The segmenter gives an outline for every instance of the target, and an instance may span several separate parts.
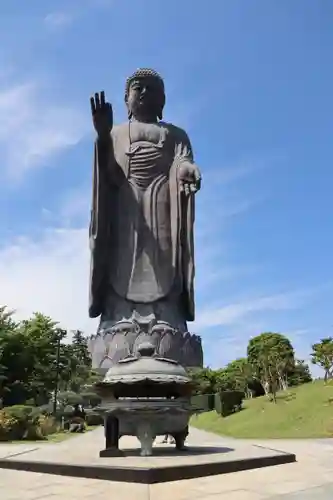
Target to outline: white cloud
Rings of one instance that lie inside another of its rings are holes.
[[[68,25],[72,22],[72,16],[70,12],[62,11],[55,11],[57,12],[52,12],[46,15],[44,19],[44,24],[45,22],[46,26],[52,29],[56,29],[61,28]]]
[[[218,368],[225,365],[236,358],[246,356],[248,342],[252,338],[264,332],[279,332],[289,338],[295,350],[295,355],[297,359],[303,359],[309,362],[309,355],[311,348],[311,342],[308,335],[309,331],[305,329],[293,330],[287,330],[281,329],[281,324],[277,316],[273,317],[269,314],[273,311],[267,310],[261,310],[259,311],[253,311],[254,315],[246,314],[232,317],[229,323],[220,325],[218,333],[214,330],[209,336],[204,338],[204,347],[205,361],[213,368]],[[310,367],[313,373],[317,373],[311,365]],[[281,316],[284,316],[283,309],[277,311],[282,313]]]
[[[67,192],[62,198],[60,211],[51,214],[47,207],[41,210],[49,224],[61,225],[61,229],[51,228],[41,231],[38,238],[22,237],[0,248],[0,304],[6,304],[11,309],[16,309],[16,315],[18,319],[28,318],[36,310],[50,316],[68,330],[80,328],[88,335],[96,332],[98,320],[88,319],[88,292],[89,258],[87,214],[90,202],[90,190],[83,188]],[[203,335],[203,341],[206,363],[214,367],[218,367],[237,357],[245,355],[248,338],[268,329],[280,330],[275,318],[278,311],[285,320],[285,312],[302,307],[323,287],[262,295],[248,291],[242,289],[243,296],[231,302],[222,304],[222,300],[216,299],[216,287],[212,298],[212,287],[222,280],[238,279],[241,288],[242,280],[240,274],[257,272],[258,268],[245,266],[233,267],[228,265],[227,250],[221,254],[219,239],[210,239],[208,247],[204,248],[204,241],[200,242],[197,261],[198,271],[196,286],[197,297],[206,293],[205,301],[201,298],[202,308],[197,310],[197,321],[189,325],[192,331]],[[295,330],[288,333],[295,344],[297,356],[307,359],[310,346],[304,330]],[[208,331],[213,327],[220,327],[218,334]],[[224,268],[219,268],[222,260]],[[72,229],[75,223],[78,229]]]
[[[88,319],[88,287],[89,265],[88,228],[75,229],[49,229],[43,232],[37,240],[28,237],[20,238],[8,245],[0,248],[0,303],[17,310],[17,317],[24,318],[36,311],[41,311],[58,321],[67,329],[82,328],[87,334],[95,332],[98,322]],[[251,314],[258,313],[290,310],[302,306],[311,295],[311,291],[304,290],[251,298],[222,306],[217,303],[211,308],[198,311],[197,320],[191,327],[192,331],[203,332],[208,328],[220,325],[244,325]],[[203,280],[198,280],[197,285],[198,291],[206,285],[203,272]],[[250,333],[255,333],[252,328]]]
[[[292,309],[296,309],[303,306],[305,301],[314,293],[313,290],[303,290],[299,291],[289,292],[263,296],[247,299],[220,307],[218,305],[199,312],[195,324],[196,330],[200,330],[217,326],[234,325],[240,322],[253,313],[264,312],[284,311]]]
[[[29,238],[21,238],[6,247],[0,248],[0,304],[6,304],[11,309],[15,309],[17,318],[22,319],[28,317],[35,311],[40,311],[60,322],[63,327],[70,329],[81,328],[87,333],[95,333],[97,323],[88,319],[88,287],[89,265],[88,234],[87,229],[68,230],[60,229],[50,229],[44,232],[39,242]]]
[[[45,27],[53,31],[57,31],[70,25],[84,15],[89,14],[92,10],[103,9],[108,9],[113,6],[114,0],[72,0],[58,10],[49,12],[43,19]]]
[[[60,221],[63,221],[68,227],[75,225],[85,224],[88,226],[90,207],[92,192],[91,187],[81,186],[70,190],[69,189],[63,197],[61,203],[61,207],[59,213]]]
[[[67,105],[54,102],[47,95],[42,85],[32,82],[0,88],[0,154],[4,161],[5,173],[14,178],[20,177],[28,169],[42,165],[48,162],[52,156],[71,146],[76,145],[82,138],[88,130],[88,124],[79,110]]]

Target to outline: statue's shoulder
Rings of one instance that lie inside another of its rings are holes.
[[[176,141],[174,142],[181,142],[185,143],[189,142],[189,138],[187,132],[183,129],[171,123],[165,122],[160,122],[167,130],[169,135]]]
[[[128,122],[124,122],[124,123],[113,125],[113,127],[111,133],[111,137],[119,137],[117,136],[127,133],[128,135]]]
[[[129,133],[128,122],[123,123],[119,124],[113,126],[111,133],[111,138],[113,145],[114,149],[126,147],[127,141],[128,143]]]

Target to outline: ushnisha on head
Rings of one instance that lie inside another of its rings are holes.
[[[155,70],[147,68],[142,68],[137,70],[126,80],[125,93],[125,101],[128,111],[128,115],[129,119],[136,119],[140,121],[155,122],[162,119],[163,115],[163,110],[165,103],[165,92],[163,79]]]

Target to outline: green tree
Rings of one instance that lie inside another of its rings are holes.
[[[74,331],[71,343],[66,341],[67,332],[59,327],[57,323],[50,318],[40,313],[36,313],[30,318],[17,323],[12,318],[13,313],[5,307],[0,307],[0,400],[6,406],[23,403],[27,400],[33,400],[35,404],[45,404],[58,386],[58,390],[79,392],[85,385],[93,383],[96,376],[91,369],[91,361],[88,349],[87,340],[81,331]]]
[[[8,360],[8,351],[6,348],[9,339],[14,333],[17,325],[13,318],[14,311],[8,310],[7,306],[0,306],[0,409],[5,401],[5,397],[8,391],[8,378],[9,372],[6,365],[6,357]]]
[[[237,382],[233,372],[225,368],[222,369],[217,371],[216,370],[216,375],[215,392],[228,391],[232,391],[236,390]]]
[[[17,324],[10,321],[8,328],[3,326],[0,332],[0,361],[2,376],[2,388],[3,404],[7,406],[24,403],[27,399],[33,399],[37,405],[47,401],[55,383],[57,346],[59,335],[62,339],[66,332],[58,328],[55,322],[40,313],[36,313],[29,319]]]
[[[59,389],[62,391],[71,391],[77,393],[81,391],[84,387],[90,383],[93,376],[91,368],[91,358],[88,349],[88,340],[80,330],[77,330],[72,333],[72,338],[70,343],[62,343],[60,349],[60,362],[61,366],[59,382]]]
[[[323,338],[320,342],[312,345],[312,354],[311,352],[312,363],[324,369],[325,373],[324,378],[325,382],[333,376],[333,337],[328,337],[327,338]]]
[[[218,376],[217,372],[207,367],[206,368],[194,369],[189,370],[188,372],[192,379],[194,383],[195,389],[196,394],[211,394],[215,393],[216,389],[216,385]]]
[[[66,331],[58,327],[58,324],[49,317],[39,313],[35,313],[32,317],[20,323],[19,330],[24,337],[24,341],[26,354],[29,359],[25,364],[30,395],[29,397],[34,399],[36,404],[42,404],[48,399],[56,384],[57,372],[62,373],[62,360],[59,356],[59,367],[58,364],[58,355],[59,342],[66,338]]]
[[[13,315],[15,311],[11,310],[8,310],[7,306],[0,306],[0,333],[3,331],[13,330],[16,328],[17,324],[13,319]]]
[[[310,370],[308,364],[303,360],[297,360],[295,361],[295,365],[288,373],[288,385],[291,386],[296,386],[311,382],[312,378]]]
[[[74,376],[72,380],[71,385],[72,390],[78,392],[86,384],[87,384],[91,376],[91,357],[88,348],[88,341],[81,330],[77,330],[73,332],[72,345],[72,349],[73,355],[77,362]]]
[[[229,380],[229,386],[227,390],[235,390],[244,392],[247,397],[251,397],[251,392],[250,387],[254,379],[253,375],[253,371],[252,367],[247,358],[238,358],[228,364],[224,370],[226,372],[224,377],[226,381]]]
[[[266,394],[272,394],[273,400],[276,401],[276,393],[279,388],[284,389],[288,388],[288,373],[295,364],[294,351],[290,341],[284,335],[277,333],[267,332],[252,338],[249,342],[247,350],[248,360],[253,369],[254,374],[260,381],[264,389]]]

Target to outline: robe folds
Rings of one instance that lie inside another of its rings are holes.
[[[109,140],[95,141],[93,168],[93,192],[89,236],[91,256],[89,302],[89,317],[107,316],[107,303],[118,297],[124,303],[147,305],[167,300],[176,302],[185,322],[194,320],[194,195],[187,196],[180,190],[179,167],[184,162],[193,163],[192,148],[187,135],[182,129],[166,123],[143,124],[136,121],[114,126]]]

